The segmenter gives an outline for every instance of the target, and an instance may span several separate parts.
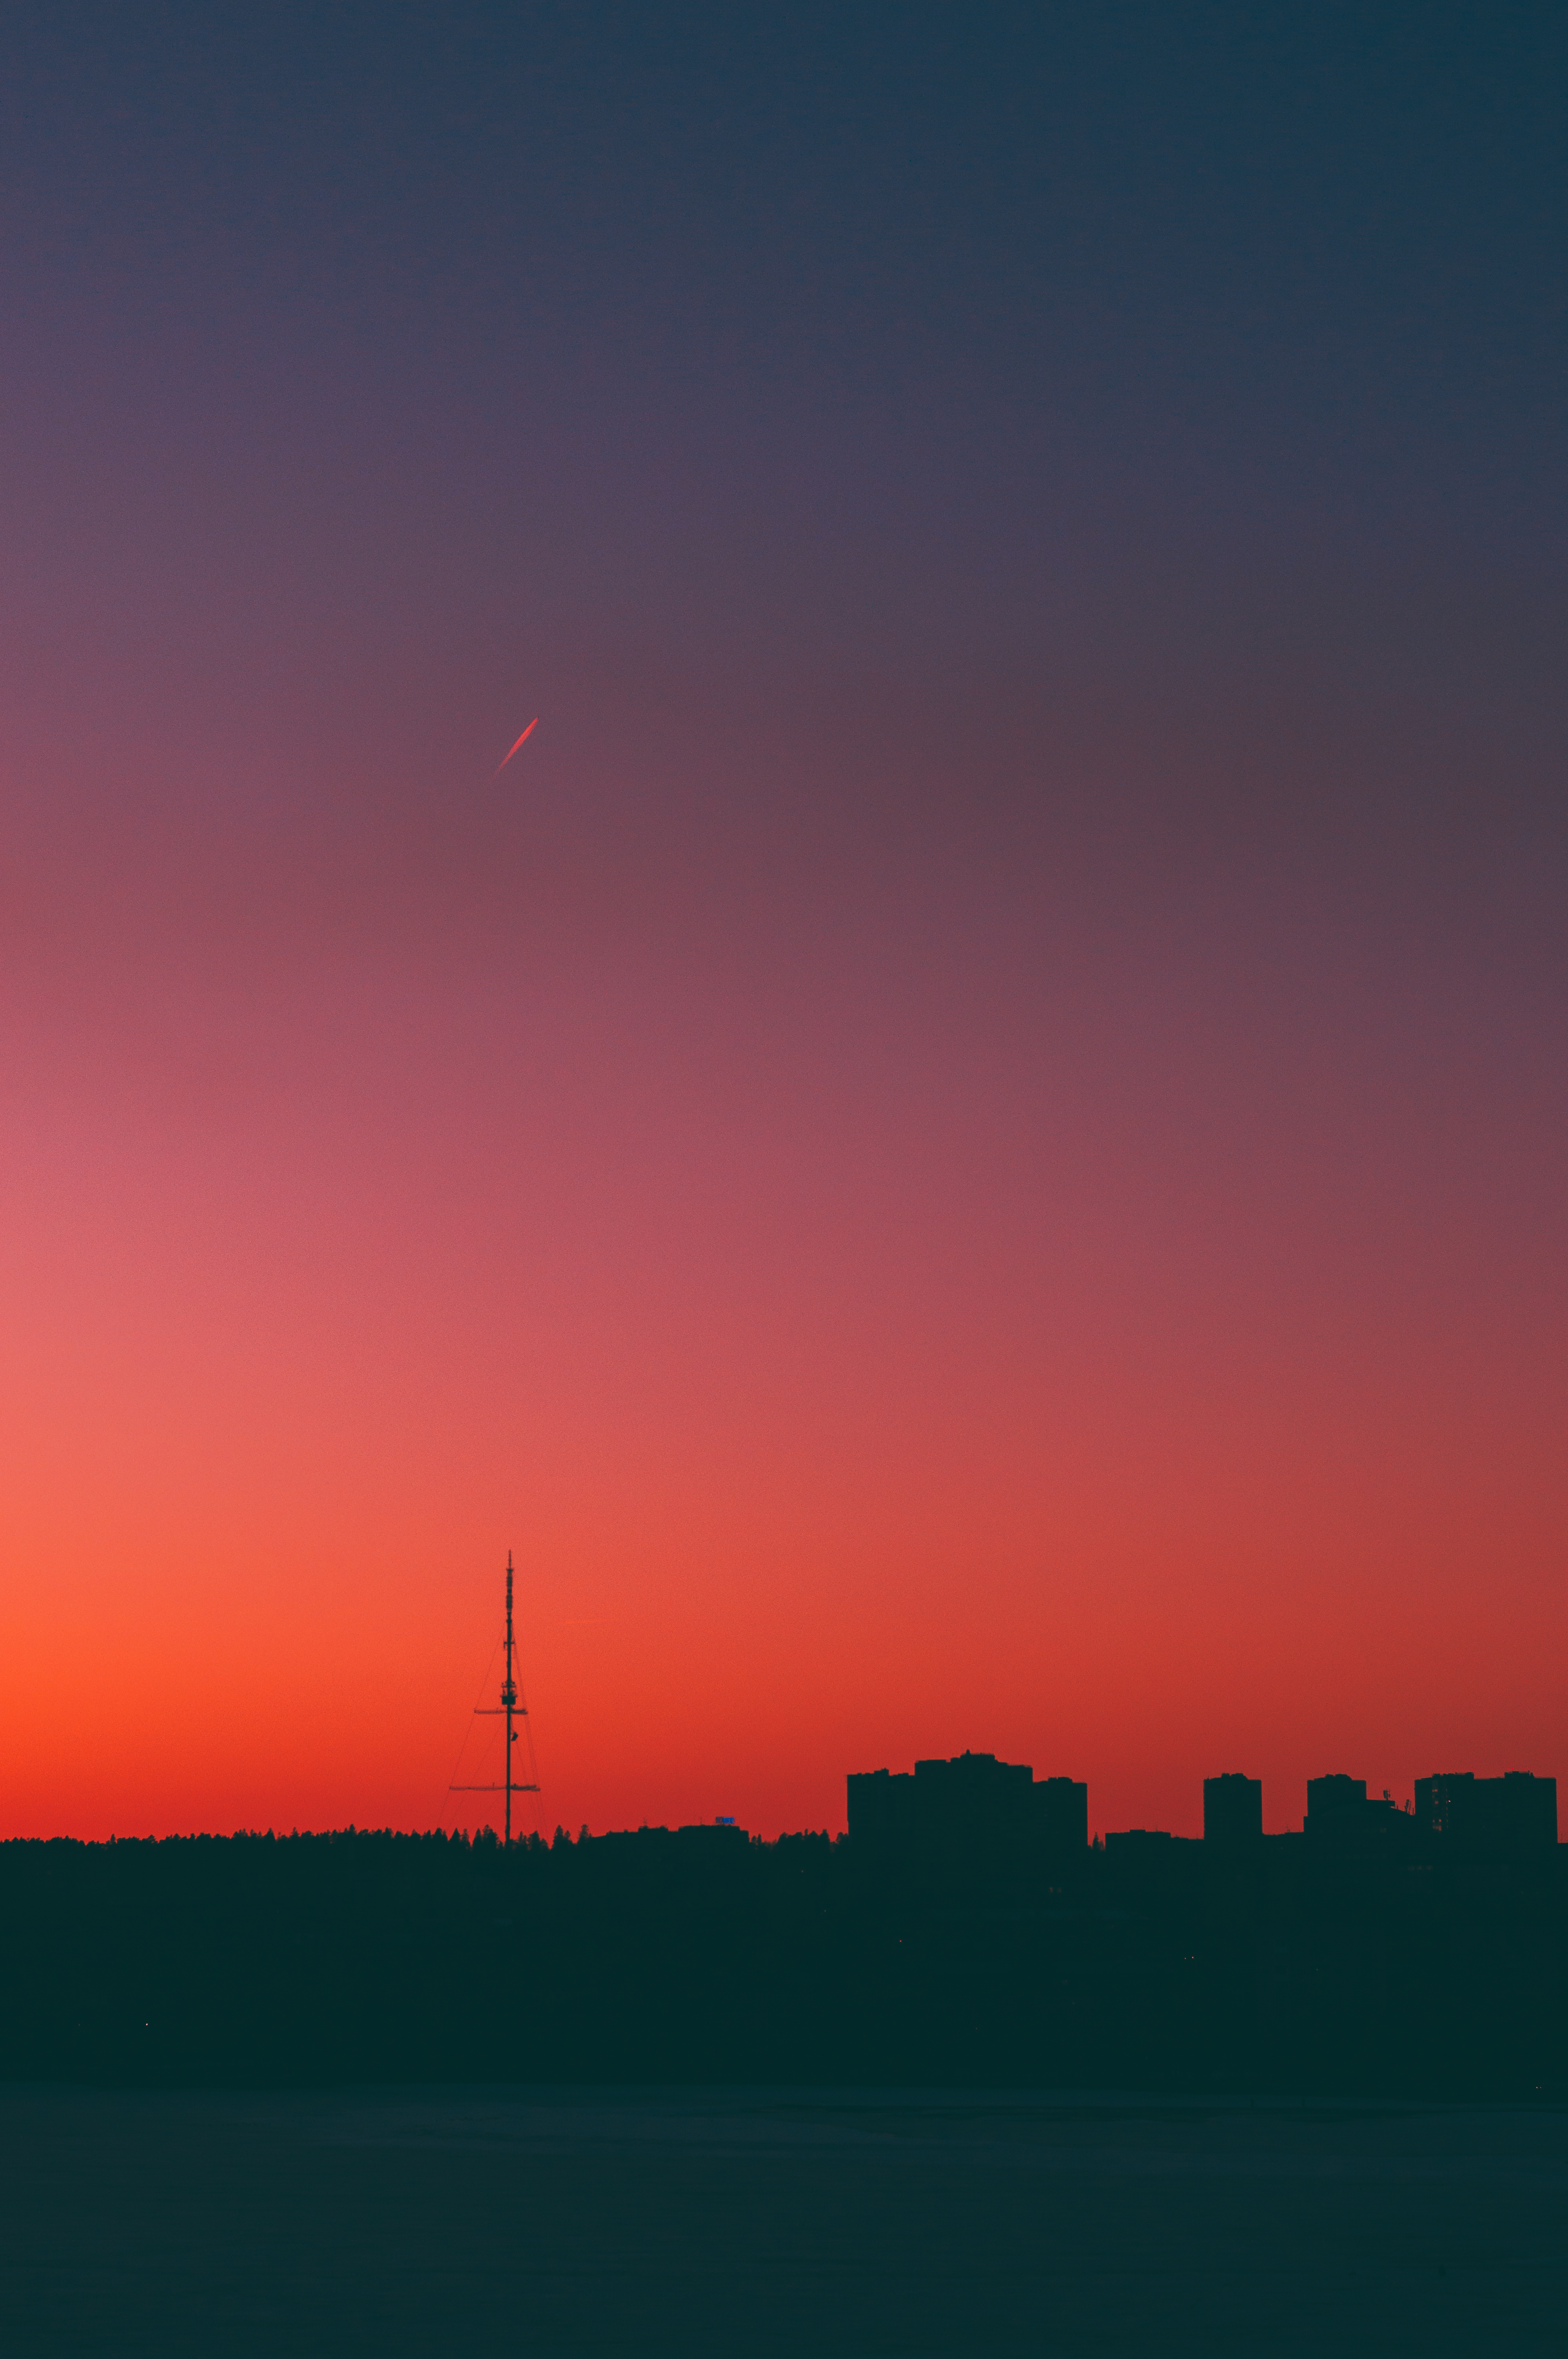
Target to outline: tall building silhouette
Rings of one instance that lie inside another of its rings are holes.
[[[1421,1837],[1441,1856],[1500,1859],[1518,1858],[1550,1851],[1557,1843],[1556,1780],[1512,1770],[1498,1777],[1479,1777],[1471,1773],[1444,1773],[1416,1780],[1414,1816]]]
[[[1307,1810],[1305,1827],[1307,1832],[1323,1832],[1339,1814],[1358,1811],[1367,1802],[1367,1781],[1340,1773],[1334,1773],[1307,1780]]]
[[[1241,1773],[1225,1773],[1204,1780],[1204,1842],[1225,1849],[1244,1848],[1260,1841],[1262,1831],[1262,1781]]]
[[[1086,1781],[1076,1781],[1065,1776],[1054,1776],[1035,1780],[1031,1798],[1037,1838],[1049,1861],[1084,1852],[1087,1845],[1087,1788]]]
[[[892,1870],[982,1876],[1044,1867],[1083,1854],[1087,1843],[1087,1784],[1061,1776],[1036,1780],[1033,1767],[968,1750],[957,1757],[917,1760],[913,1773],[851,1773],[847,1779],[849,1832],[857,1854],[875,1865]]]
[[[1402,1850],[1415,1836],[1414,1820],[1408,1811],[1401,1811],[1388,1794],[1368,1798],[1365,1780],[1336,1773],[1307,1780],[1308,1807],[1303,1829],[1316,1847],[1332,1846],[1362,1850]]]

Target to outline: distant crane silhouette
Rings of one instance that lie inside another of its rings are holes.
[[[455,1792],[504,1792],[504,1843],[509,1848],[512,1838],[512,1802],[514,1793],[539,1792],[538,1783],[519,1781],[513,1777],[513,1745],[519,1740],[513,1720],[527,1717],[527,1707],[521,1701],[514,1672],[514,1570],[510,1549],[506,1567],[504,1659],[505,1674],[498,1707],[475,1707],[475,1716],[503,1716],[505,1721],[505,1759],[503,1781],[481,1785],[453,1784],[448,1790]]]

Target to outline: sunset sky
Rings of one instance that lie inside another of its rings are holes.
[[[1199,1831],[1205,1774],[1261,1775],[1267,1827],[1300,1824],[1307,1776],[1345,1769],[1400,1796],[1434,1769],[1568,1771],[1568,663],[1567,18],[1542,9],[55,5],[7,8],[0,47],[0,1835],[479,1822],[447,1792],[492,1658],[510,1547],[546,1830],[735,1815],[756,1832],[843,1824],[844,1773],[975,1747],[1089,1780],[1091,1825]]]

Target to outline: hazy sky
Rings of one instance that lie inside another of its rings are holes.
[[[1307,1775],[1568,1769],[1565,772],[1568,19],[1541,8],[400,7],[11,6],[0,40],[0,1833],[434,1822],[481,1683],[513,1548],[546,1828],[735,1813],[756,1830],[842,1823],[844,1772],[975,1746],[1089,1779],[1093,1824],[1198,1827],[1206,1772],[1261,1774],[1268,1825],[1299,1824]]]

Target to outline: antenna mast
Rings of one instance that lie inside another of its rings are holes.
[[[515,1646],[514,1629],[514,1569],[510,1549],[506,1566],[504,1656],[505,1674],[498,1707],[477,1707],[475,1716],[503,1716],[505,1723],[505,1755],[503,1781],[483,1785],[453,1785],[449,1791],[503,1791],[504,1795],[504,1844],[509,1848],[512,1839],[512,1803],[514,1792],[538,1792],[538,1784],[516,1780],[513,1774],[513,1745],[519,1740],[513,1721],[527,1717],[527,1708],[520,1700],[514,1669]]]
[[[511,1553],[509,1549],[506,1577],[505,1611],[505,1677],[502,1691],[502,1705],[506,1723],[505,1734],[504,1844],[510,1845],[512,1831],[513,1764],[512,1748],[514,1738],[513,1721],[517,1706],[517,1691],[514,1670],[514,1576]]]

